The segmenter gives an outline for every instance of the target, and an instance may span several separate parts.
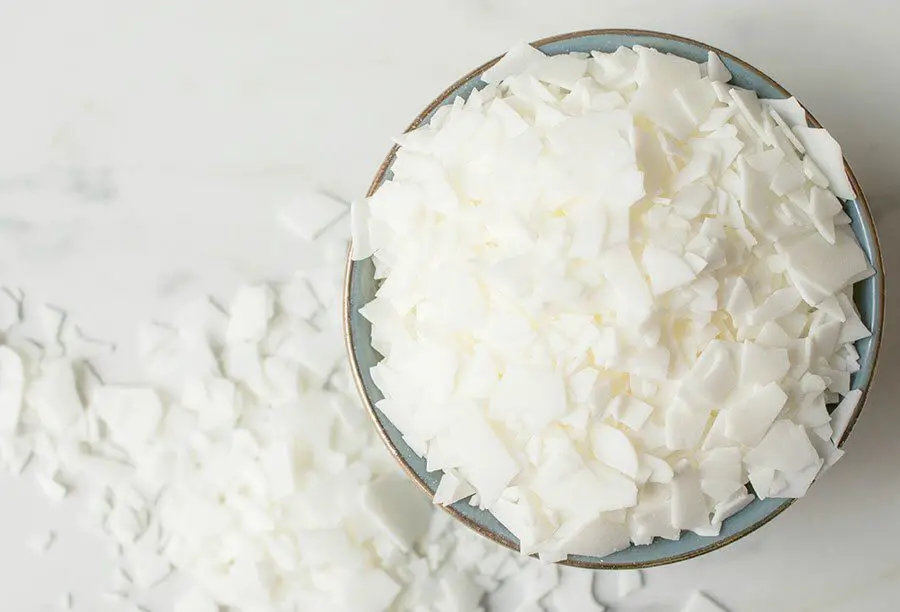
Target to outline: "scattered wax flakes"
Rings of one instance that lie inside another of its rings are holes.
[[[500,578],[478,577],[478,562],[485,558],[478,536],[474,550],[455,524],[438,531],[428,499],[399,474],[344,392],[353,390],[337,376],[330,380],[311,371],[298,372],[290,402],[283,405],[248,392],[237,379],[174,369],[165,393],[146,385],[106,385],[83,363],[22,352],[18,345],[0,349],[0,397],[11,433],[30,436],[0,438],[0,457],[5,468],[17,473],[33,455],[38,486],[53,500],[67,497],[74,474],[85,487],[98,487],[90,496],[91,515],[113,542],[123,565],[115,570],[107,596],[122,608],[139,609],[127,596],[135,589],[149,589],[178,569],[192,576],[196,585],[173,608],[190,612],[212,612],[232,606],[248,609],[286,610],[315,601],[332,610],[398,610],[424,607],[471,609]],[[210,338],[225,326],[185,312],[176,328],[153,326],[158,333],[144,335],[144,353],[149,362],[163,354],[178,354],[199,338]],[[238,345],[258,353],[291,337],[267,315],[259,342],[248,342],[243,332],[229,341],[223,330],[218,335],[228,346],[211,348],[217,360]],[[309,581],[322,567],[343,568],[349,562],[367,565],[361,573],[352,574],[358,597],[342,588],[343,581]],[[504,448],[485,423],[484,436],[472,439],[474,461]],[[405,572],[421,558],[418,550],[435,550],[448,562],[415,575]],[[446,479],[454,497],[469,491],[461,474]],[[275,575],[290,576],[296,590],[279,591]],[[46,535],[30,544],[39,552],[52,542]],[[510,457],[509,472],[500,478],[507,483],[519,468]],[[547,582],[535,596],[544,596],[554,583]],[[175,457],[191,458],[175,471]],[[329,342],[341,346],[337,327]],[[512,554],[498,550],[500,563]],[[282,303],[276,289],[271,301]],[[15,399],[24,396],[18,411]]]

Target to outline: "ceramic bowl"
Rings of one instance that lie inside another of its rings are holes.
[[[359,313],[359,309],[373,298],[378,284],[373,278],[374,267],[370,260],[348,262],[345,291],[345,332],[351,365],[362,399],[385,443],[409,476],[429,495],[433,495],[441,476],[440,472],[426,472],[425,461],[410,449],[397,429],[373,404],[383,397],[368,372],[382,358],[370,345],[371,326]],[[791,95],[772,79],[740,59],[702,43],[668,34],[634,30],[593,30],[560,35],[537,41],[533,45],[548,54],[597,51],[611,52],[621,46],[643,45],[700,62],[706,61],[708,50],[716,51],[733,75],[733,84],[756,91],[762,98],[783,98]],[[718,536],[702,537],[686,531],[678,541],[657,539],[649,545],[631,547],[604,557],[570,556],[564,564],[597,569],[619,569],[649,567],[685,560],[723,547],[758,529],[790,506],[794,500],[767,499],[756,500],[743,510],[725,521]],[[848,165],[847,172],[858,196],[856,200],[844,202],[844,208],[852,220],[852,227],[876,272],[874,276],[856,285],[855,300],[863,320],[872,331],[872,336],[857,343],[861,368],[852,378],[852,387],[864,391],[841,444],[845,440],[862,409],[873,375],[883,328],[884,286],[882,262],[873,220],[864,196]],[[488,512],[471,506],[463,500],[445,509],[464,524],[500,544],[518,550],[518,540]],[[409,126],[409,131],[427,121],[438,107],[452,102],[457,95],[466,96],[475,88],[484,85],[479,76],[499,58],[495,58],[467,74],[437,97]],[[388,154],[378,171],[369,190],[370,196],[390,174],[396,150],[395,146]],[[809,114],[809,124],[818,127],[818,122]]]

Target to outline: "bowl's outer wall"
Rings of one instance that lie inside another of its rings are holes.
[[[634,546],[602,558],[571,556],[568,564],[611,569],[659,565],[697,556],[731,542],[761,526],[787,507],[792,500],[768,499],[754,501],[745,509],[725,521],[718,537],[701,537],[686,531],[678,541],[658,539],[648,546]],[[874,333],[871,337],[856,344],[861,357],[861,370],[853,377],[852,388],[866,390],[873,374],[875,357],[880,336],[883,304],[883,281],[876,235],[870,214],[860,194],[859,199],[844,203],[845,210],[852,220],[852,227],[869,259],[877,269],[876,276],[857,284],[855,297],[863,320]],[[350,352],[367,402],[373,404],[383,397],[371,378],[368,370],[382,358],[370,346],[371,326],[357,311],[375,296],[374,266],[371,259],[351,263],[348,274],[347,314]],[[643,45],[700,62],[706,61],[709,48],[693,41],[662,34],[625,31],[602,31],[557,37],[535,44],[547,54],[599,51],[611,52],[621,46]],[[433,495],[440,479],[441,472],[426,472],[424,459],[414,453],[395,426],[378,409],[372,408],[372,412],[391,450],[409,474]],[[518,540],[488,512],[471,506],[464,500],[453,505],[450,511],[469,526],[500,543],[518,549]],[[723,53],[722,59],[733,75],[732,84],[756,91],[762,98],[785,98],[788,92],[745,63]],[[466,97],[477,86],[484,83],[474,76],[441,99],[435,108],[450,103],[458,96]],[[389,167],[373,185],[373,189],[390,177]],[[427,122],[434,112],[432,108],[421,123]]]

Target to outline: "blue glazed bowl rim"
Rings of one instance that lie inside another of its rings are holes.
[[[877,367],[877,358],[880,351],[884,317],[885,292],[882,256],[874,220],[863,192],[845,157],[845,169],[855,192],[861,221],[868,230],[871,262],[876,271],[872,335],[868,350],[871,361],[868,379],[861,389],[862,395],[838,446],[843,445],[857,421],[867,398]],[[351,322],[351,284],[355,262],[350,259],[348,251],[345,278],[343,304],[344,337],[355,384],[365,407],[385,445],[409,477],[429,496],[433,496],[433,491],[417,472],[411,467],[389,436],[366,390],[356,352]],[[590,569],[620,570],[644,568],[665,565],[697,557],[719,549],[752,533],[775,518],[794,503],[797,499],[785,499],[767,514],[748,526],[726,537],[714,540],[703,546],[662,557],[640,561],[618,562],[586,557],[566,559],[559,564]],[[792,97],[789,91],[759,69],[729,53],[694,39],[657,31],[637,29],[592,29],[561,34],[537,40],[529,44],[537,48],[587,37],[610,36],[664,39],[715,53],[725,60],[753,73],[784,97]],[[476,79],[503,57],[497,56],[474,69],[456,81],[442,92],[410,123],[405,132],[418,128],[457,91]],[[463,514],[452,506],[439,506],[470,529],[495,542],[518,552],[518,547],[514,541],[492,530]],[[393,145],[377,171],[366,196],[371,197],[385,179],[399,149],[398,145]],[[815,127],[822,127],[805,106],[809,125]]]

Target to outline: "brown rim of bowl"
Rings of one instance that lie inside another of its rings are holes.
[[[872,334],[872,369],[868,386],[864,388],[858,405],[838,446],[843,446],[859,417],[874,379],[884,323],[885,286],[882,256],[874,221],[865,196],[849,164],[845,158],[845,169],[856,194],[862,216],[872,231],[874,266],[877,272],[877,298],[881,308]],[[365,390],[354,351],[349,321],[349,292],[353,262],[348,251],[343,298],[343,322],[345,342],[357,390],[383,442],[406,473],[429,497],[434,496],[429,488],[406,462],[392,443],[378,418]],[[722,548],[750,534],[771,521],[797,500],[790,498],[773,512],[758,522],[726,538],[697,549],[657,560],[642,562],[585,562],[565,560],[559,564],[582,568],[611,570],[636,569],[666,565],[697,557]],[[595,29],[566,33],[537,40],[529,44],[535,47],[571,39],[597,35],[624,35],[657,37],[694,45],[713,52],[756,73],[786,97],[791,97],[790,93],[773,79],[750,64],[729,53],[690,38],[655,31],[635,29]],[[436,98],[410,123],[405,132],[415,129],[457,89],[496,63],[503,56],[498,56],[466,74],[447,88]],[[518,552],[513,542],[483,527],[450,506],[438,506],[472,530],[497,543]],[[378,170],[367,193],[370,198],[382,182],[385,174],[393,162],[399,147],[395,144],[390,150]],[[804,106],[809,123],[814,127],[822,126]]]

